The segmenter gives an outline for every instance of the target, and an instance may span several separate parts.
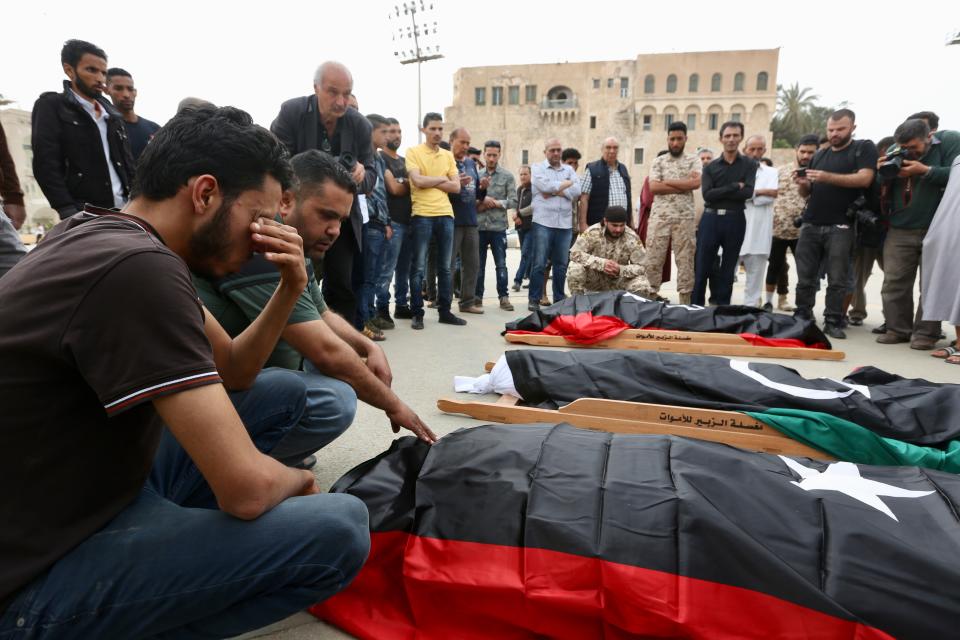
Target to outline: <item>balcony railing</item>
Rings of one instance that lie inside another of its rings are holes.
[[[561,99],[543,99],[541,102],[541,109],[569,109],[578,107],[578,102],[576,97]]]

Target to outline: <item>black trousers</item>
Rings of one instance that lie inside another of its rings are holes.
[[[697,230],[694,289],[692,293],[692,304],[704,306],[707,281],[711,277],[711,300],[717,305],[729,305],[732,296],[733,280],[746,227],[744,211],[733,211],[721,216],[706,208]],[[723,251],[719,272],[714,272],[714,262],[721,246]]]
[[[796,289],[796,314],[812,319],[821,264],[825,263],[827,272],[828,284],[826,292],[824,316],[825,323],[840,326],[843,314],[843,301],[847,291],[851,254],[854,238],[854,231],[847,226],[803,224],[795,255],[797,264],[798,278]]]
[[[796,261],[798,239],[792,239],[788,240],[774,237],[772,241],[765,283],[769,286],[777,285],[777,294],[784,295],[789,293],[788,279],[789,265],[786,259],[786,254],[788,247],[793,254]]]
[[[322,291],[326,305],[352,324],[356,324],[358,291],[354,289],[354,263],[360,258],[353,226],[348,218],[341,226],[340,235],[324,256],[323,265]]]

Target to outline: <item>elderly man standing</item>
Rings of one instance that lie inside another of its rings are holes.
[[[357,161],[351,172],[361,194],[369,193],[375,186],[377,176],[371,138],[371,127],[367,119],[356,110],[348,108],[354,81],[349,70],[340,62],[326,61],[318,67],[314,76],[314,91],[312,95],[290,99],[281,105],[280,112],[271,125],[271,130],[293,155],[311,149],[317,149],[340,159],[345,164],[348,155]],[[356,326],[358,317],[358,306],[355,292],[360,290],[363,280],[355,283],[354,269],[360,275],[362,268],[360,261],[363,233],[363,221],[358,198],[354,198],[349,221],[342,229],[340,237],[325,254],[323,266],[323,293],[328,306]]]
[[[652,289],[657,293],[661,284],[664,263],[671,245],[676,253],[678,269],[678,291],[680,304],[690,304],[694,281],[694,266],[696,246],[696,237],[694,192],[700,189],[701,163],[695,155],[684,152],[687,135],[686,124],[677,121],[668,127],[668,153],[657,157],[650,170],[649,186],[654,198],[647,233],[646,276]]]
[[[486,183],[486,195],[478,204],[479,242],[479,263],[476,290],[476,301],[482,306],[487,248],[493,253],[496,271],[496,286],[501,309],[508,311],[515,310],[509,299],[506,259],[506,231],[508,223],[507,210],[517,208],[517,195],[516,182],[512,174],[500,166],[501,143],[491,139],[484,144],[484,157],[486,165],[480,175],[481,183]]]
[[[744,237],[740,250],[740,258],[746,269],[746,279],[743,304],[747,306],[759,307],[761,303],[762,289],[764,277],[773,239],[773,230],[774,202],[778,194],[778,175],[776,170],[760,161],[766,152],[765,139],[759,135],[752,135],[747,140],[744,147],[744,154],[757,162],[756,179],[753,196],[746,200],[744,213],[746,224]]]
[[[616,138],[610,137],[605,140],[602,146],[602,159],[587,164],[582,181],[579,208],[579,232],[583,233],[589,226],[601,222],[608,208],[614,206],[624,207],[628,212],[632,211],[631,202],[631,182],[626,167],[618,161],[619,144]]]
[[[600,291],[623,290],[650,298],[654,292],[645,275],[645,252],[638,235],[628,225],[628,213],[623,207],[615,206],[608,209],[602,221],[589,227],[576,241],[570,253],[571,264],[568,277],[571,292],[575,294]]]
[[[532,166],[533,222],[531,231],[534,249],[534,259],[531,275],[528,310],[533,311],[539,310],[541,297],[544,291],[546,262],[550,260],[553,266],[553,285],[554,303],[565,298],[564,290],[572,230],[570,211],[572,206],[581,193],[578,177],[572,167],[561,162],[562,146],[557,137],[546,140],[545,151],[546,161]]]

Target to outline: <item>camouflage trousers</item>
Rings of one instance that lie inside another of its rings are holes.
[[[658,216],[654,216],[649,219],[646,241],[646,272],[649,283],[655,292],[659,290],[661,284],[663,264],[667,254],[667,249],[671,242],[678,270],[677,279],[677,292],[683,294],[692,293],[694,284],[694,268],[696,248],[696,227],[694,219],[665,219]]]
[[[581,264],[570,263],[567,273],[567,284],[572,294],[606,291],[627,291],[645,297],[650,297],[653,291],[645,275],[639,275],[633,278],[615,277],[599,271],[585,268]]]

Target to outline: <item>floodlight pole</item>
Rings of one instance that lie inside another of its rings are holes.
[[[423,62],[443,58],[443,54],[424,55],[419,43],[420,27],[417,22],[416,17],[418,12],[417,1],[414,0],[393,8],[398,17],[401,8],[410,15],[411,23],[411,31],[414,42],[413,57],[400,60],[400,64],[410,64],[415,62],[417,66],[418,94],[418,115],[417,119],[418,141],[422,142],[423,135],[421,130],[422,116],[422,73],[421,66]],[[424,2],[420,0],[420,13],[425,10]]]

